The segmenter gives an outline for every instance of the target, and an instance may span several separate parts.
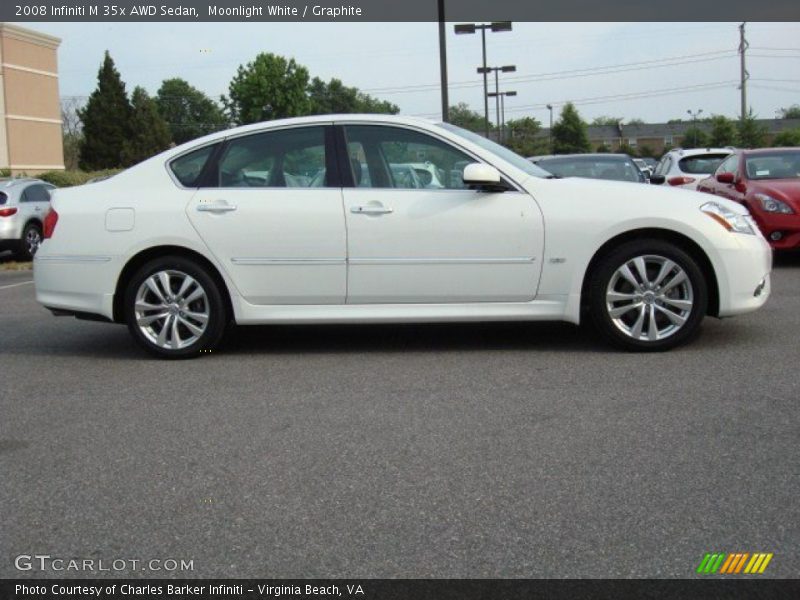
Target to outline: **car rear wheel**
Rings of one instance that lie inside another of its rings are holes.
[[[148,352],[162,358],[189,358],[212,350],[222,338],[228,320],[224,301],[218,285],[205,269],[193,261],[182,257],[163,257],[145,264],[128,282],[124,296],[125,317],[131,334]]]
[[[28,223],[23,230],[22,236],[17,254],[20,260],[28,261],[32,260],[42,241],[42,231],[40,226],[35,223]]]
[[[647,351],[666,350],[687,342],[699,332],[699,327],[707,309],[708,299],[707,284],[701,270],[694,259],[682,249],[672,244],[658,240],[639,240],[621,245],[601,260],[591,277],[590,290],[590,310],[593,322],[601,334],[611,342],[628,350]]]

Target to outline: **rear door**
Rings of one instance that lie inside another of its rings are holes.
[[[187,207],[187,214],[194,227],[231,278],[246,301],[255,304],[344,304],[346,292],[346,236],[342,197],[332,144],[333,128],[325,125],[286,128],[239,136],[226,142],[212,168],[210,184],[198,190]]]

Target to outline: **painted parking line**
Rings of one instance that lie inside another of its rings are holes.
[[[6,285],[4,286],[0,286],[0,290],[12,288],[21,286],[33,283],[33,280],[29,280],[27,281],[21,282],[13,284]]]

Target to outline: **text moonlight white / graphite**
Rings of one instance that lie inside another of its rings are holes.
[[[362,11],[360,7],[342,5],[330,7],[315,5],[310,7],[306,6],[302,8],[285,5],[274,5],[260,6],[254,5],[224,6],[209,5],[208,10],[209,17],[242,17],[246,19],[268,16],[273,17],[292,17],[303,18],[307,16],[333,18],[345,17],[362,16]]]

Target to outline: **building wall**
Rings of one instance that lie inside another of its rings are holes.
[[[57,49],[60,43],[60,39],[4,22],[0,27],[0,168],[10,168],[12,174],[23,174],[34,175],[44,171],[64,168],[58,78]]]

